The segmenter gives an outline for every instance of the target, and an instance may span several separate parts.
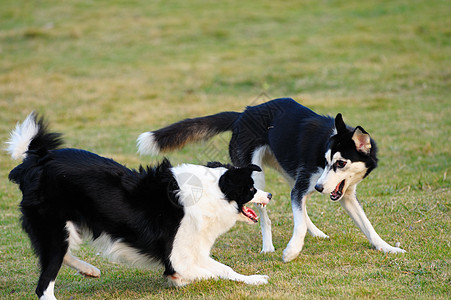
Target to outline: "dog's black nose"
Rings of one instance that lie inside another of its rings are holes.
[[[316,184],[315,187],[316,190],[321,193],[324,189],[323,185],[320,184]]]
[[[269,193],[267,194],[267,198],[271,200],[272,199],[272,195],[273,194]]]

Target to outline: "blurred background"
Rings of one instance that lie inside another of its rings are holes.
[[[136,139],[140,133],[158,128],[179,120],[228,110],[241,111],[246,107],[279,97],[291,97],[321,114],[342,113],[348,125],[364,127],[378,143],[380,166],[359,187],[361,200],[377,232],[392,245],[399,240],[407,255],[387,256],[372,252],[366,240],[339,206],[316,194],[309,204],[309,213],[317,226],[331,236],[330,242],[307,237],[301,257],[289,265],[282,264],[280,257],[292,231],[289,188],[275,172],[268,171],[268,189],[279,198],[271,208],[277,252],[264,257],[258,254],[261,240],[258,228],[239,225],[218,242],[214,255],[243,273],[260,272],[271,276],[271,284],[263,288],[251,288],[227,282],[209,282],[178,290],[168,289],[162,281],[146,279],[147,271],[127,271],[96,258],[109,271],[103,281],[85,281],[66,268],[55,292],[67,298],[128,298],[204,296],[233,298],[258,297],[350,297],[447,298],[450,279],[450,156],[451,8],[449,1],[374,1],[309,1],[178,1],[43,1],[1,0],[0,5],[0,142],[7,142],[10,130],[33,110],[45,115],[55,131],[63,132],[67,146],[86,149],[115,159],[132,168],[159,161],[162,157],[139,157],[136,152]],[[17,164],[2,151],[0,155],[0,225],[4,233],[0,238],[1,296],[14,298],[31,297],[37,278],[36,261],[20,228],[18,206],[20,195],[18,188],[7,180],[8,172]],[[226,133],[204,144],[194,145],[168,155],[174,164],[185,162],[203,163],[209,160],[228,160]]]

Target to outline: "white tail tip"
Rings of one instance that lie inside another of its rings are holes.
[[[158,145],[152,132],[145,132],[140,135],[137,140],[138,152],[139,154],[144,155],[158,155],[160,152],[160,148]]]
[[[22,124],[18,123],[15,128],[11,133],[10,140],[5,143],[9,146],[5,149],[11,156],[14,160],[20,159],[24,159],[28,150],[29,144],[39,131],[39,127],[35,120],[35,115],[33,111],[26,118]]]

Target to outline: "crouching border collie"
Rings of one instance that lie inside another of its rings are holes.
[[[255,212],[245,206],[249,201],[265,206],[271,200],[271,194],[255,189],[251,172],[261,171],[260,167],[251,164],[245,167],[237,168],[214,163],[208,167],[188,164],[172,167],[167,159],[157,166],[131,170],[114,161],[80,149],[58,149],[62,144],[61,134],[49,132],[43,119],[32,113],[11,134],[8,151],[14,159],[22,158],[23,162],[10,172],[9,179],[20,186],[23,196],[20,206],[22,214],[22,224],[40,261],[41,272],[35,293],[41,299],[55,299],[54,292],[55,279],[63,262],[88,277],[100,277],[100,270],[70,254],[84,240],[91,240],[93,245],[113,261],[126,262],[136,266],[164,265],[164,274],[175,286],[182,286],[196,280],[211,278],[223,278],[251,284],[266,284],[269,276],[261,275],[246,276],[237,273],[229,267],[210,258],[210,251],[217,237],[231,228],[239,220],[255,223],[257,219]],[[196,184],[186,184],[194,177]]]

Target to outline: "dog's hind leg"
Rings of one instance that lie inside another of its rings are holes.
[[[274,252],[275,250],[272,240],[271,223],[271,221],[268,215],[266,207],[261,206],[257,206],[258,212],[259,210],[261,228],[262,234],[262,248],[261,253],[265,253]]]
[[[68,266],[75,269],[81,274],[87,277],[92,277],[96,278],[100,277],[101,272],[98,268],[77,258],[71,254],[70,249],[78,249],[78,246],[82,243],[82,239],[77,229],[76,225],[72,222],[68,221],[65,228],[68,234],[67,240],[69,243],[69,248],[67,252],[64,257],[63,263]]]
[[[262,236],[262,248],[261,253],[267,253],[275,251],[272,240],[271,221],[268,215],[266,207],[261,206],[257,204],[257,208],[259,212]],[[265,187],[265,180],[263,168],[263,158],[265,154],[266,148],[265,146],[256,149],[252,156],[252,163],[262,168],[262,172],[253,172],[253,178],[255,187],[263,191]]]
[[[54,286],[56,278],[61,266],[64,254],[60,252],[64,249],[56,249],[52,250],[48,249],[41,249],[39,254],[41,263],[41,273],[36,290],[36,293],[41,300],[56,300],[54,293]]]
[[[69,252],[68,251],[64,257],[63,263],[68,266],[75,269],[76,270],[81,274],[87,277],[90,277],[99,278],[101,274],[100,270],[94,266],[77,258],[74,256]]]
[[[39,258],[41,267],[41,272],[36,289],[36,293],[40,300],[56,300],[54,293],[54,287],[55,281],[62,264],[63,258],[68,248],[68,244],[66,240],[67,235],[62,224],[48,223],[35,215],[31,218],[27,218],[30,214],[25,217],[25,212],[23,226],[25,230],[29,235],[36,253]],[[31,222],[28,220],[33,219]]]
[[[356,197],[356,185],[349,187],[345,195],[340,201],[340,203],[354,222],[359,228],[366,236],[371,244],[378,250],[385,252],[398,253],[402,253],[407,252],[400,248],[391,246],[382,239],[376,232],[368,219]]]

